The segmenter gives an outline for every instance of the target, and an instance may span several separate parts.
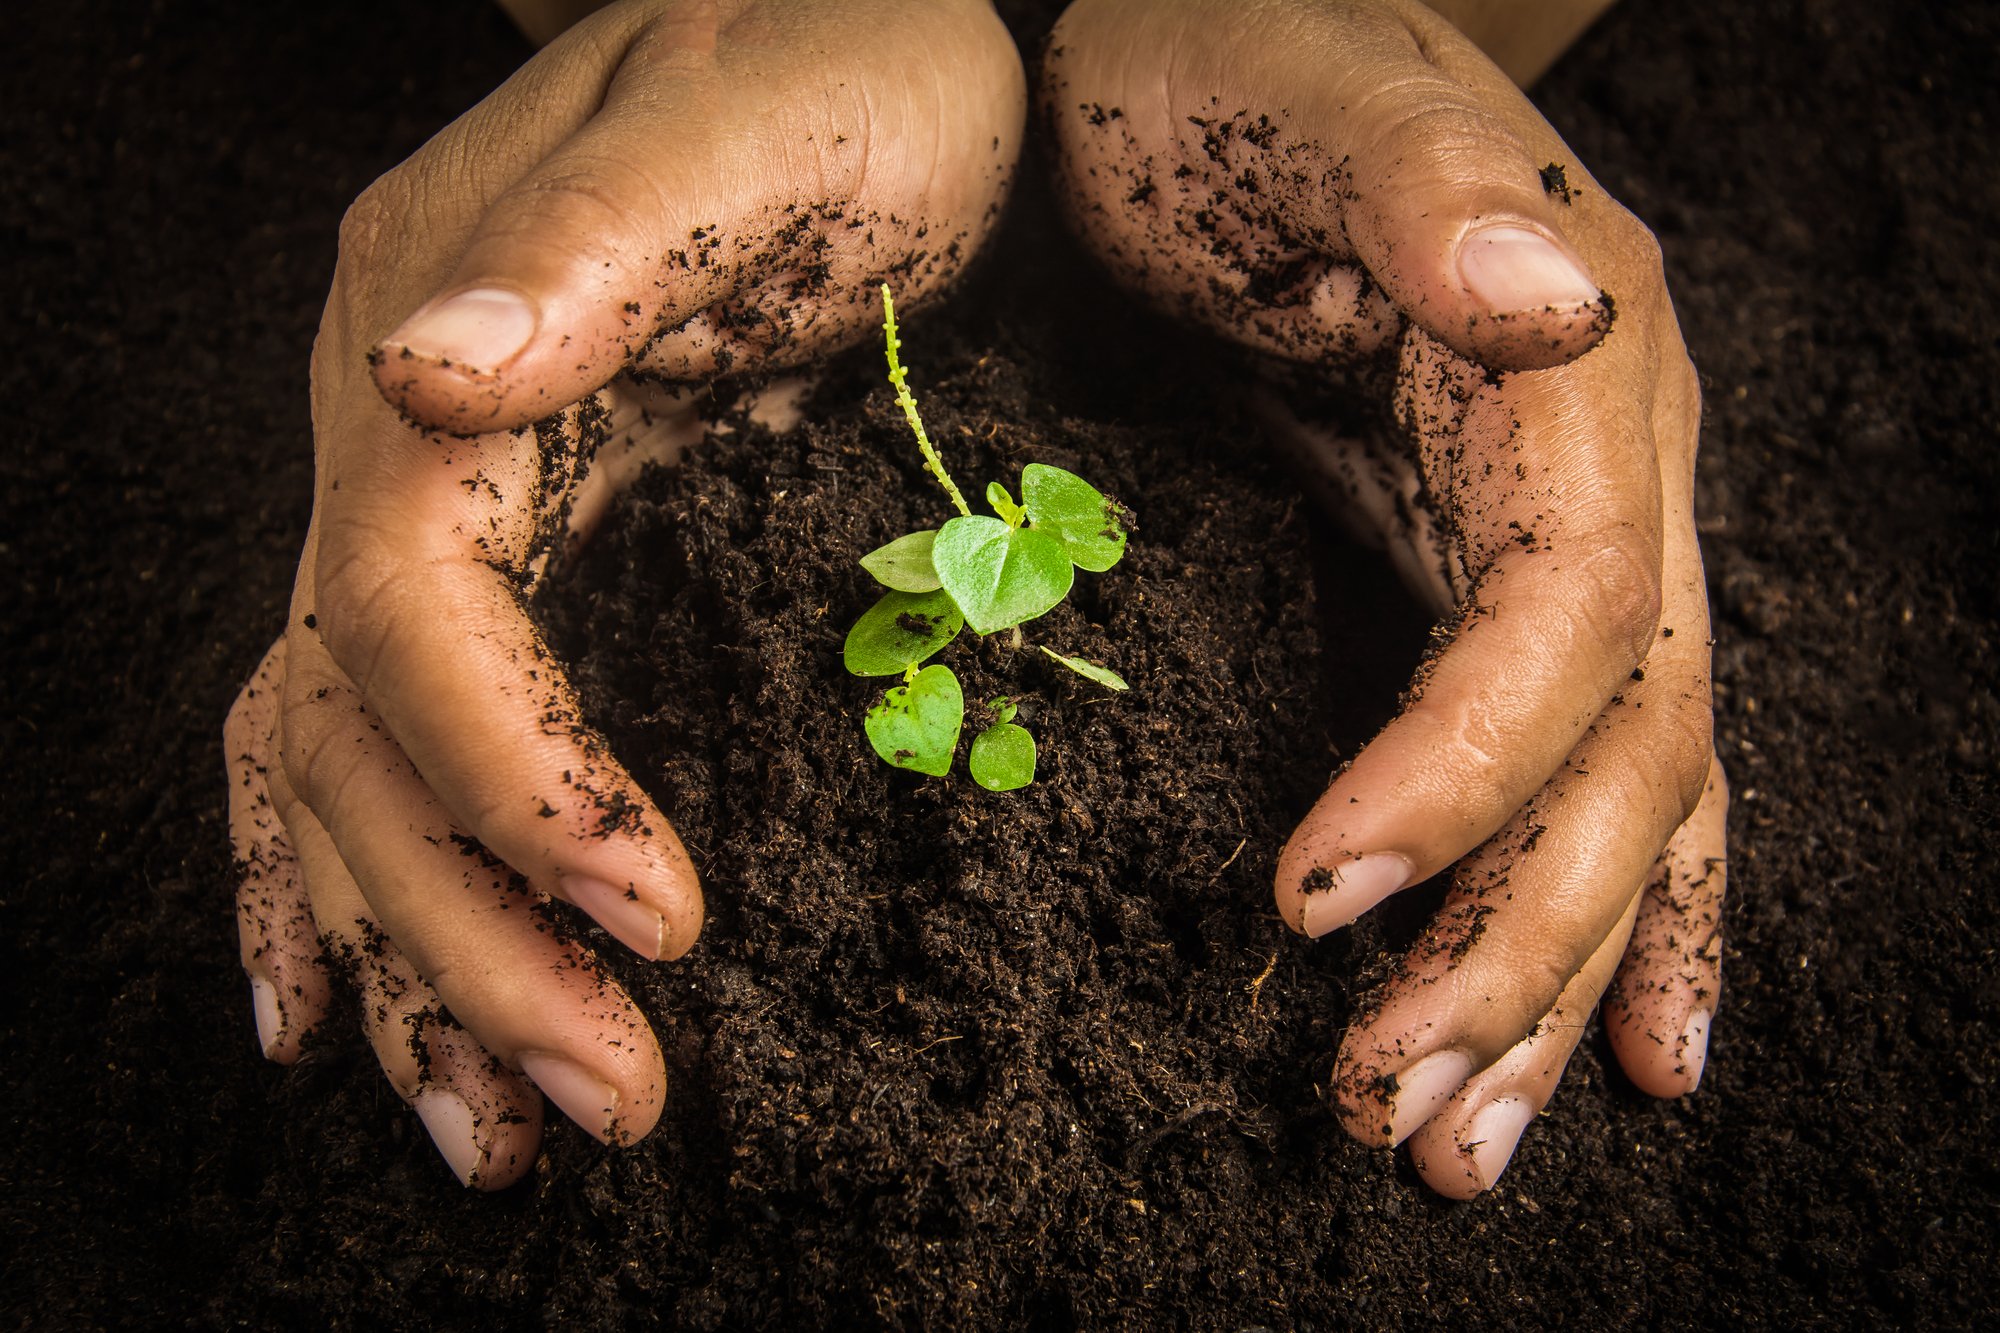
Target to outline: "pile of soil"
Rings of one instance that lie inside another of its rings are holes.
[[[1497,1191],[1468,1206],[1432,1198],[1399,1159],[1349,1141],[1317,1088],[1355,997],[1423,904],[1309,946],[1274,921],[1267,886],[1274,852],[1334,766],[1386,715],[1427,631],[1376,559],[1340,544],[1252,444],[1227,357],[1128,306],[1069,251],[1032,184],[967,290],[905,331],[926,413],[964,485],[1041,460],[1076,469],[1138,512],[1131,553],[1031,630],[1030,640],[1113,663],[1136,687],[1114,697],[1001,640],[947,650],[971,697],[1018,696],[1043,748],[1037,784],[1011,796],[889,771],[867,752],[857,721],[872,692],[839,670],[839,639],[872,594],[855,556],[942,513],[866,350],[829,365],[805,429],[774,437],[735,417],[678,472],[648,475],[537,606],[627,762],[658,795],[707,877],[711,918],[699,948],[672,967],[615,966],[656,1022],[675,1078],[660,1130],[616,1152],[555,1121],[532,1179],[497,1197],[460,1191],[344,1021],[289,1072],[257,1060],[235,951],[217,733],[228,698],[281,620],[310,474],[303,368],[345,201],[515,66],[524,48],[472,0],[452,7],[245,8],[226,28],[162,4],[137,26],[79,12],[24,16],[33,63],[0,92],[20,146],[0,257],[25,335],[0,366],[16,440],[5,452],[7,741],[7,1145],[0,1158],[7,1311],[24,1326],[721,1327],[837,1323],[1299,1327],[1440,1322],[1968,1322],[1991,1308],[1996,917],[1995,696],[2000,270],[1983,235],[2000,199],[1988,71],[2000,16],[1966,4],[1889,17],[1859,0],[1621,9],[1559,67],[1537,97],[1603,183],[1656,227],[1708,402],[1699,508],[1717,618],[1718,741],[1736,781],[1724,999],[1701,1092],[1668,1105],[1631,1090],[1594,1035]],[[1010,15],[1030,45],[1051,5]]]

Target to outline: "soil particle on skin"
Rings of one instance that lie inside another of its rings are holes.
[[[1722,991],[1701,1091],[1672,1104],[1633,1091],[1592,1034],[1496,1191],[1467,1206],[1428,1196],[1402,1157],[1352,1142],[1326,1107],[1340,1034],[1438,905],[1441,885],[1409,892],[1312,944],[1273,919],[1269,880],[1283,836],[1395,698],[1427,636],[1377,556],[1337,544],[1216,389],[1238,364],[1214,346],[1170,337],[1073,258],[1032,183],[961,300],[907,312],[918,394],[963,484],[1048,460],[1127,500],[1145,521],[1124,561],[1029,629],[1027,651],[964,635],[942,654],[977,698],[1017,698],[1043,753],[1037,783],[1012,795],[890,771],[860,737],[873,686],[840,671],[840,636],[873,593],[858,556],[942,512],[867,350],[837,359],[797,435],[720,435],[678,473],[646,477],[586,556],[549,574],[537,599],[589,713],[680,829],[708,887],[709,927],[685,960],[645,967],[588,932],[654,1021],[671,1069],[662,1128],[636,1146],[606,1150],[555,1114],[529,1179],[494,1197],[460,1190],[360,1038],[361,1002],[346,997],[294,1068],[259,1061],[235,940],[217,733],[229,700],[285,619],[312,483],[305,370],[343,209],[365,186],[506,77],[526,55],[493,6],[242,6],[225,25],[192,11],[30,7],[19,16],[20,75],[0,86],[22,152],[0,212],[19,346],[0,365],[15,443],[0,466],[9,774],[5,1150],[0,1201],[9,1322],[32,1328],[1226,1327],[1621,1326],[1976,1326],[1991,1322],[2000,891],[1996,690],[2000,270],[1982,227],[2000,208],[1990,7],[1821,4],[1619,6],[1535,94],[1581,162],[1655,230],[1706,400],[1698,509],[1714,616],[1717,737],[1734,789]],[[1035,652],[1040,643],[1117,668],[1135,688],[1114,697]],[[1031,53],[1059,5],[1005,6]],[[367,938],[342,963],[364,981],[383,964]],[[460,1030],[439,1010],[419,1057]]]

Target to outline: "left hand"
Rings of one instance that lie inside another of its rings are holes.
[[[265,1055],[288,1064],[330,1009],[320,947],[357,993],[360,1021],[388,1078],[464,1184],[500,1189],[534,1169],[544,1096],[598,1140],[625,1144],[650,1132],[666,1104],[664,1055],[646,1018],[574,933],[574,907],[646,960],[678,957],[693,945],[704,915],[696,869],[664,816],[610,751],[527,613],[526,596],[551,558],[577,544],[626,478],[702,435],[697,399],[661,387],[803,366],[878,327],[877,284],[892,273],[913,302],[944,288],[993,225],[1017,154],[1026,96],[1017,49],[985,0],[622,0],[576,25],[351,207],[312,363],[315,501],[285,632],[239,697],[225,728],[240,882],[239,939]]]
[[[1650,232],[1597,185],[1513,84],[1448,23],[1412,1],[1077,0],[1053,35],[1043,90],[1078,231],[1125,280],[1157,302],[1315,379],[1376,386],[1362,440],[1285,413],[1345,517],[1391,549],[1408,578],[1448,616],[1441,645],[1420,667],[1403,710],[1329,786],[1280,856],[1275,895],[1285,922],[1311,937],[1342,927],[1392,894],[1457,865],[1447,903],[1340,1049],[1332,1094],[1349,1130],[1367,1144],[1410,1143],[1417,1168],[1434,1190],[1461,1199],[1493,1187],[1528,1122],[1546,1105],[1601,995],[1613,1049],[1636,1085],[1663,1098],[1690,1092],[1700,1079],[1719,980],[1726,785],[1712,753],[1707,601],[1691,506],[1700,399]]]

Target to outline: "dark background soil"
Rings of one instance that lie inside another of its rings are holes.
[[[1129,667],[1145,698],[1108,699],[992,649],[952,651],[967,680],[1025,691],[1045,747],[1045,780],[1013,802],[856,763],[858,687],[817,659],[773,667],[772,644],[836,642],[867,594],[860,575],[799,562],[803,534],[854,555],[907,519],[850,505],[871,478],[929,505],[865,356],[844,361],[816,431],[650,483],[549,612],[710,877],[713,918],[698,950],[641,988],[680,1074],[668,1122],[641,1149],[614,1155],[559,1127],[533,1180],[496,1199],[459,1191],[356,1039],[337,1034],[292,1072],[257,1059],[233,940],[217,731],[227,700],[279,624],[308,495],[305,361],[344,203],[519,62],[521,43],[483,6],[246,7],[225,24],[190,6],[38,8],[18,17],[1,104],[0,274],[15,332],[2,359],[7,783],[5,850],[4,1308],[16,1326],[723,1326],[841,1320],[1394,1327],[1444,1321],[1794,1325],[1969,1321],[1987,1311],[1995,1197],[1995,700],[2000,392],[1993,8],[1946,4],[1891,19],[1869,3],[1626,3],[1538,91],[1580,158],[1656,229],[1709,404],[1700,503],[1717,623],[1718,739],[1736,781],[1725,1000],[1701,1093],[1671,1106],[1637,1095],[1592,1038],[1497,1193],[1467,1207],[1433,1200],[1400,1162],[1347,1141],[1313,1093],[1378,933],[1307,949],[1270,920],[1267,867],[1286,826],[1392,693],[1424,633],[1367,560],[1314,541],[1281,476],[1241,461],[1229,410],[1182,411],[1213,359],[1198,345],[1116,346],[1137,323],[1113,301],[1048,334],[1007,267],[990,264],[959,312],[913,322],[910,353],[966,481],[1034,456],[1077,463],[1140,510],[1135,553],[1048,624],[1048,641]],[[1079,292],[1029,195],[1008,243]],[[682,577],[669,593],[617,588],[626,554]],[[1370,625],[1384,660],[1359,659],[1315,622]],[[670,736],[650,715],[667,700],[709,722]],[[689,658],[652,652],[664,626],[694,635]],[[1278,953],[1254,1011],[1245,986]]]

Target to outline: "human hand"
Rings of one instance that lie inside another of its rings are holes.
[[[1012,39],[978,0],[652,0],[615,5],[582,22],[355,202],[342,226],[339,263],[313,354],[316,502],[285,632],[236,702],[225,729],[242,953],[266,1055],[290,1063],[327,1006],[324,952],[358,990],[365,1031],[385,1071],[465,1183],[498,1189],[527,1172],[541,1134],[541,1092],[598,1139],[623,1143],[648,1133],[662,1109],[664,1060],[645,1019],[570,932],[567,901],[646,959],[677,957],[693,944],[703,916],[697,875],[671,827],[581,716],[573,690],[526,616],[523,601],[550,556],[582,537],[622,481],[701,433],[687,398],[661,386],[806,363],[873,328],[875,285],[889,275],[914,298],[945,284],[988,231],[1017,156],[1026,93]]]
[[[1662,1098],[1690,1092],[1700,1079],[1718,990],[1726,785],[1712,754],[1707,605],[1691,507],[1700,400],[1650,233],[1593,181],[1517,89],[1453,28],[1415,2],[1077,0],[1053,34],[1043,90],[1077,229],[1118,274],[1157,302],[1289,367],[1290,379],[1343,390],[1367,415],[1330,429],[1303,406],[1282,411],[1287,433],[1311,455],[1340,514],[1390,548],[1407,578],[1449,616],[1396,717],[1334,780],[1280,855],[1275,898],[1288,925],[1319,937],[1456,862],[1446,904],[1341,1045],[1331,1091],[1347,1128],[1367,1144],[1410,1143],[1419,1173],[1438,1192],[1464,1199],[1494,1185],[1526,1125],[1547,1103],[1601,995],[1611,1044],[1635,1085]]]

